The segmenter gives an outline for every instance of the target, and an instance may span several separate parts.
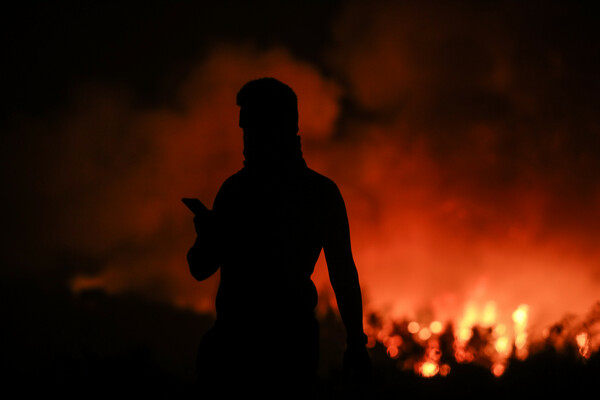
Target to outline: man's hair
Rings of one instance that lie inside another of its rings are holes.
[[[237,94],[237,105],[242,108],[242,115],[240,119],[240,127],[268,130],[272,132],[277,131],[284,133],[296,134],[298,131],[298,116],[297,97],[293,90],[287,85],[274,78],[267,77],[251,81],[245,84]]]

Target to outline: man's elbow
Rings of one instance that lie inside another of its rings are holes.
[[[342,275],[334,274],[330,274],[330,281],[335,292],[342,292],[351,291],[355,290],[360,287],[358,276],[356,270],[352,271],[349,271]]]
[[[198,281],[202,281],[207,279],[213,275],[217,271],[218,267],[217,263],[214,260],[208,259],[200,254],[199,253],[198,249],[192,248],[187,255],[187,260],[191,275]]]

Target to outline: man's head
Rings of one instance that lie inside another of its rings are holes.
[[[237,94],[237,103],[240,107],[239,125],[243,130],[245,165],[281,165],[286,162],[301,159],[300,140],[298,134],[298,117],[297,98],[293,90],[288,86],[273,78],[262,78],[248,82]]]
[[[297,97],[293,90],[285,84],[273,78],[262,78],[251,81],[244,85],[237,95],[237,105],[241,107],[240,112],[239,126],[243,129],[245,133],[252,132],[267,136],[282,136],[295,135],[298,131],[298,118]]]

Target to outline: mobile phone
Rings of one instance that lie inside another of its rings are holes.
[[[182,198],[182,202],[195,214],[193,215],[201,215],[209,211],[205,205],[198,199],[194,198]]]

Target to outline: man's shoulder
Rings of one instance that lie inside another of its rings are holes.
[[[301,175],[306,183],[313,188],[330,194],[339,193],[338,185],[330,178],[310,168],[306,167]],[[234,192],[239,190],[243,190],[246,186],[252,184],[250,174],[244,167],[227,178],[221,186],[221,191],[226,192]]]
[[[217,197],[221,197],[226,196],[237,191],[239,191],[245,180],[244,173],[244,169],[242,169],[225,179],[220,188]]]
[[[307,177],[311,182],[313,184],[320,189],[329,192],[339,192],[337,184],[330,178],[307,167],[307,174],[306,172]]]
[[[223,185],[233,185],[240,184],[245,178],[246,172],[244,168],[242,168],[230,176],[224,181]]]
[[[313,179],[318,180],[322,182],[333,182],[331,179],[324,175],[320,173],[319,173],[312,169],[308,167],[306,167],[306,172],[309,177]]]

